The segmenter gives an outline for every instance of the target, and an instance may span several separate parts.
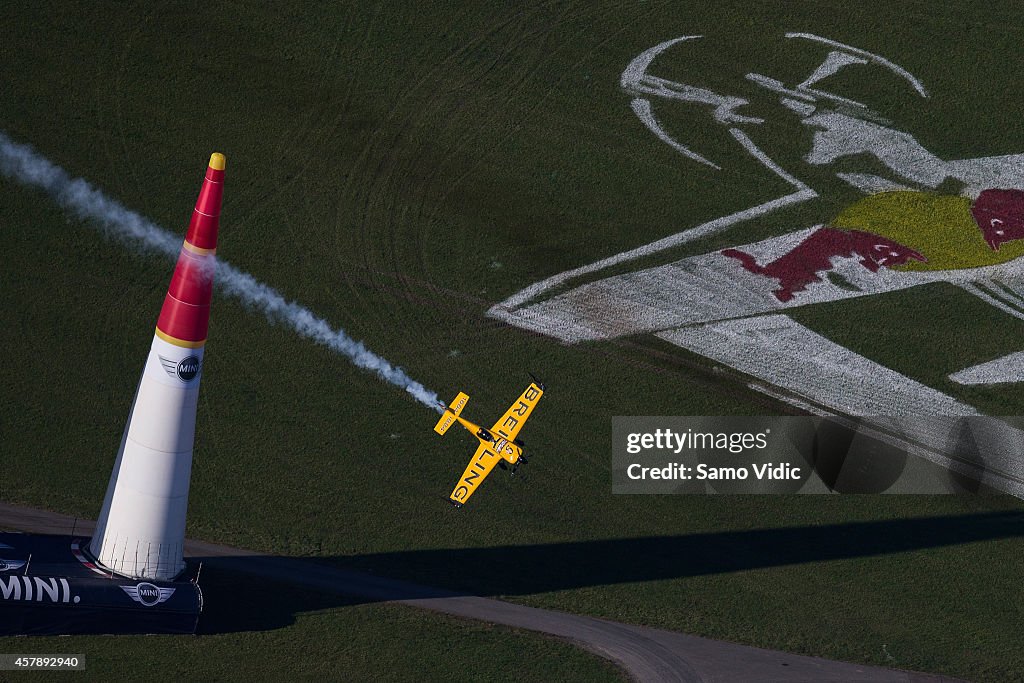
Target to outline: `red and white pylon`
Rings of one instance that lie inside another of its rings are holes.
[[[160,314],[149,355],[141,377],[89,551],[100,565],[124,577],[171,580],[185,568],[183,548],[197,404],[212,293],[216,247],[226,157],[219,153],[212,154],[180,255]]]

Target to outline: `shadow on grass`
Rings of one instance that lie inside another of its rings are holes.
[[[193,558],[204,563],[202,583],[206,606],[201,622],[200,633],[274,629],[291,623],[297,613],[375,601],[425,599],[461,595],[522,595],[613,584],[674,579],[796,564],[875,556],[984,541],[1024,537],[1024,512],[995,512],[955,516],[862,522],[673,536],[585,541],[538,545],[403,551],[347,557],[303,558],[259,556]]]
[[[361,598],[309,590],[293,584],[275,581],[227,567],[207,567],[205,563],[200,582],[203,591],[204,608],[199,621],[197,635],[275,630],[293,624],[296,615],[324,609],[350,606],[367,602]]]

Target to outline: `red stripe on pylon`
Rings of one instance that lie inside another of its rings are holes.
[[[165,299],[157,324],[158,330],[169,336],[188,342],[200,342],[207,338],[210,305],[193,305],[178,300],[168,293]]]
[[[186,240],[193,245],[205,249],[211,249],[216,248],[217,236],[222,199],[224,171],[208,167],[189,225]]]
[[[195,305],[209,305],[212,297],[213,272],[215,264],[214,257],[195,254],[186,248],[182,248],[178,261],[168,289],[168,294],[183,302]]]
[[[183,246],[157,322],[157,329],[166,335],[187,342],[200,342],[206,339],[207,334],[215,261],[213,255],[200,255]],[[224,174],[224,170],[208,167],[186,237],[186,244],[211,251],[216,247]]]

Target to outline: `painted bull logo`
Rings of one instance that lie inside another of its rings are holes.
[[[922,262],[928,261],[922,254],[910,248],[881,236],[857,230],[847,232],[824,226],[814,232],[785,255],[765,265],[758,264],[753,256],[737,249],[727,249],[720,253],[726,256],[738,259],[747,271],[778,279],[780,287],[772,292],[781,302],[792,301],[795,292],[803,291],[809,283],[822,281],[819,273],[832,269],[832,259],[836,257],[859,257],[859,264],[871,272],[877,272],[879,268],[903,264],[912,259]]]
[[[772,65],[784,75],[750,72],[736,80],[734,92],[720,92],[707,85],[725,83],[722,73],[706,80],[683,67],[688,52],[717,50],[711,39],[690,35],[665,40],[636,55],[619,79],[634,118],[677,158],[712,183],[729,181],[784,190],[763,196],[759,203],[669,232],[653,241],[547,277],[508,297],[488,311],[488,316],[571,343],[647,333],[751,377],[750,387],[812,413],[855,415],[975,415],[975,407],[847,348],[789,316],[789,308],[878,295],[931,283],[952,285],[1007,314],[1024,320],[1024,154],[943,159],[888,119],[930,96],[916,75],[886,57],[827,37],[787,32]],[[1024,351],[965,368],[949,375],[953,383],[972,384],[1024,381]],[[766,218],[798,206],[811,221],[765,238]],[[903,90],[878,101],[891,109],[877,112],[864,100],[865,82]],[[683,107],[706,112],[712,124],[698,127],[679,123],[672,110]],[[715,236],[729,238],[731,248],[696,254],[691,245]],[[674,261],[628,269],[629,262],[652,263],[652,255],[689,248]],[[746,166],[731,179],[722,178],[738,155],[762,173],[760,178]],[[846,75],[860,70],[858,97],[843,90]],[[945,444],[930,433],[913,438],[944,453]],[[818,59],[793,79],[794,67]],[[679,53],[673,60],[658,61],[669,50]],[[719,55],[703,63],[732,63]],[[731,154],[715,151],[723,145],[734,145]],[[850,187],[862,197],[850,202]],[[794,155],[797,144],[809,144]]]
[[[898,268],[912,261],[927,265],[917,270],[945,271],[999,264],[1018,257],[1024,253],[1019,244],[1009,251],[1000,251],[1000,245],[1024,239],[1024,192],[1017,190],[985,189],[973,203],[967,198],[910,192],[882,193],[852,206],[838,216],[843,228],[822,227],[781,256],[763,265],[739,248],[724,249],[721,254],[738,260],[747,271],[779,280],[779,287],[772,293],[782,302],[789,302],[810,284],[822,281],[821,274],[832,269],[835,258],[859,256],[859,264],[872,272],[878,272],[881,267]],[[859,224],[873,227],[877,232],[856,229]]]
[[[1001,244],[1013,240],[1024,239],[1024,192],[1016,190],[987,189],[980,193],[971,210],[972,215],[982,231],[986,241],[993,250],[999,250]]]

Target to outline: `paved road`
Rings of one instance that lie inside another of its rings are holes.
[[[700,681],[756,682],[933,683],[955,681],[945,677],[865,666],[756,648],[671,632],[471,596],[328,566],[312,560],[275,556],[198,541],[186,541],[186,554],[210,564],[304,587],[376,601],[392,602],[452,615],[544,633],[563,638],[618,664],[636,680],[653,682]],[[38,533],[89,535],[94,522],[51,512],[0,503],[0,528]]]

